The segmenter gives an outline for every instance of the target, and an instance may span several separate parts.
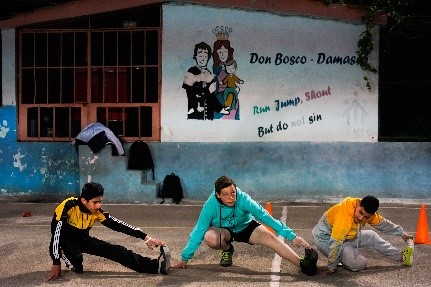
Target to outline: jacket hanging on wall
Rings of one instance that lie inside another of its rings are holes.
[[[140,140],[137,140],[130,146],[128,162],[128,169],[137,170],[146,170],[151,169],[153,174],[153,180],[155,180],[154,168],[154,164],[153,160],[148,144]]]
[[[93,153],[97,153],[104,148],[107,143],[112,142],[116,149],[116,155],[125,155],[124,149],[120,140],[111,130],[99,122],[95,122],[88,125],[78,134],[72,142],[73,146],[74,144],[77,151],[78,149],[78,145],[85,144],[89,146]]]

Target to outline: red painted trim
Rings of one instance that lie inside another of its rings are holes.
[[[238,0],[234,1],[230,0],[195,0],[173,1],[151,0],[78,0],[67,4],[62,4],[37,10],[31,13],[21,14],[9,19],[0,22],[0,29],[6,29],[35,24],[43,22],[78,17],[136,7],[145,5],[160,4],[169,2],[183,4],[191,4],[206,5],[214,7],[228,7],[271,12],[285,14],[291,14],[339,20],[360,23],[365,10],[359,8],[345,5],[333,4],[327,6],[323,4],[323,0]],[[382,25],[386,25],[386,16],[376,19],[376,24]]]

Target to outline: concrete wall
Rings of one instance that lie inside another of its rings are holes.
[[[178,143],[149,143],[155,165],[155,182],[160,184],[166,174],[173,172],[180,176],[186,199],[200,200],[205,199],[211,191],[216,177],[225,174],[230,175],[242,189],[263,200],[271,199],[294,200],[323,200],[352,195],[374,194],[380,197],[395,200],[430,200],[431,174],[431,143],[344,143],[340,142],[322,143],[301,142],[243,143]],[[37,143],[16,141],[16,109],[10,106],[0,107],[0,196],[14,196],[18,195],[42,197],[55,195],[60,198],[70,194],[79,194],[80,186],[89,180],[101,181],[107,189],[107,196],[119,201],[152,201],[155,197],[136,198],[136,191],[155,192],[157,187],[145,183],[146,179],[152,180],[151,175],[125,169],[127,157],[112,159],[109,146],[97,155],[93,155],[86,146],[82,146],[79,157],[71,143]],[[131,144],[125,144],[126,152]]]
[[[79,193],[78,160],[77,153],[71,143],[22,142],[17,142],[16,125],[16,106],[5,106],[0,108],[0,196],[13,196],[20,195],[41,197],[52,196],[62,196]]]
[[[368,194],[373,194],[388,201],[403,202],[411,200],[427,201],[431,199],[430,191],[431,181],[431,144],[427,143],[317,143],[302,142],[294,143],[149,143],[155,164],[155,184],[161,183],[165,175],[174,173],[180,176],[186,199],[203,200],[212,192],[214,182],[217,177],[225,174],[231,176],[237,183],[239,187],[254,197],[264,200],[319,201],[329,201],[346,196],[362,196]],[[92,154],[88,147],[84,146],[80,150],[80,171],[81,184],[91,179],[104,183],[110,197],[123,201],[155,201],[155,186],[148,186],[152,181],[152,173],[127,170],[126,165],[127,157],[112,157],[110,147],[97,155]],[[125,145],[128,152],[129,145]]]

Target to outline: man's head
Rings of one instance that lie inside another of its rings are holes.
[[[232,206],[235,205],[236,199],[236,185],[232,179],[230,177],[226,176],[221,176],[216,180],[215,185],[215,190],[217,198],[219,198],[224,204],[228,206]]]
[[[205,42],[201,42],[201,43],[196,44],[194,50],[194,54],[193,58],[194,58],[198,66],[202,67],[206,67],[209,60],[210,60],[211,56],[211,47],[207,44]]]
[[[361,200],[360,205],[361,206],[365,209],[366,212],[372,215],[373,214],[378,210],[379,206],[379,201],[376,197],[369,195],[367,195]]]
[[[355,223],[360,223],[369,218],[378,210],[379,204],[379,200],[373,196],[367,195],[362,199],[357,207],[356,207],[354,215],[354,219]]]
[[[82,189],[80,199],[82,203],[89,211],[93,213],[98,210],[100,209],[104,193],[104,189],[102,185],[98,183],[93,182],[91,183],[85,183]]]

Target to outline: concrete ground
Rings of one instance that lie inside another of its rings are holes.
[[[220,253],[202,245],[188,265],[187,270],[173,269],[169,276],[140,274],[99,257],[84,255],[84,275],[65,270],[63,263],[62,278],[51,283],[44,283],[44,277],[51,266],[48,248],[50,237],[50,222],[56,203],[28,203],[10,202],[2,200],[0,204],[0,286],[111,286],[115,287],[152,286],[272,286],[431,286],[431,245],[417,244],[414,253],[414,266],[409,268],[384,258],[373,251],[363,251],[364,255],[369,259],[369,269],[354,273],[341,268],[331,276],[318,275],[311,277],[304,275],[294,266],[285,260],[280,260],[267,248],[239,243],[235,243],[234,266],[227,268],[219,266]],[[184,201],[177,205],[166,204],[140,205],[115,205],[105,204],[104,208],[117,218],[139,227],[151,236],[165,241],[172,251],[173,263],[177,262],[201,209],[201,202],[190,202]],[[309,204],[272,202],[273,217],[281,218],[283,209],[287,212],[287,225],[312,244],[311,230],[330,204]],[[381,214],[392,221],[403,226],[408,233],[416,234],[420,205],[410,204],[408,205],[383,205],[380,209]],[[148,250],[143,241],[110,230],[97,223],[91,232],[92,235],[111,242],[121,244],[139,253],[155,258],[159,252]],[[402,248],[405,242],[400,238],[381,234],[397,247]],[[318,265],[326,265],[326,260],[320,254]],[[30,217],[22,217],[25,212],[32,212]],[[304,250],[295,249],[301,256]],[[427,221],[430,222],[430,211],[428,211]]]

